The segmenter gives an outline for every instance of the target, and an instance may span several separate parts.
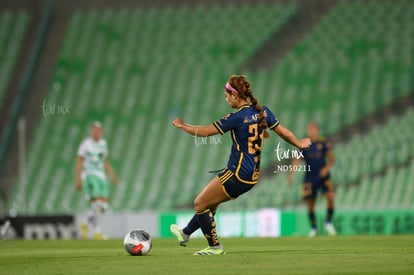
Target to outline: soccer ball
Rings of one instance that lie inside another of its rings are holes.
[[[146,231],[139,229],[134,229],[127,233],[124,239],[124,246],[126,250],[130,255],[135,256],[142,256],[147,255],[150,251],[152,247],[152,241],[150,236]]]

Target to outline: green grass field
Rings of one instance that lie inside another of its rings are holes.
[[[174,239],[154,239],[151,255],[138,257],[130,256],[124,251],[121,240],[95,241],[83,241],[79,240],[67,241],[0,241],[0,274],[128,274],[279,274],[414,274],[414,236],[408,236],[374,237],[365,236],[357,237],[279,238],[230,238],[220,240],[226,249],[226,255],[220,256],[192,256],[193,251],[206,247],[205,241],[201,239],[193,239],[186,248],[178,246]]]

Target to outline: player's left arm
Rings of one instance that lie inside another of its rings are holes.
[[[335,157],[332,149],[329,147],[326,153],[327,162],[325,166],[321,168],[320,172],[319,173],[321,177],[326,177],[328,174],[332,166],[334,165],[335,161]]]
[[[118,184],[119,182],[119,180],[111,165],[109,161],[109,160],[108,156],[104,161],[104,165],[105,169],[111,178],[114,184]]]
[[[290,130],[283,126],[279,123],[274,129],[273,127],[274,132],[277,134],[286,141],[294,146],[295,146],[300,149],[308,149],[311,144],[311,140],[308,138],[301,139],[299,140]]]
[[[181,118],[177,118],[173,121],[173,125],[187,133],[195,136],[204,137],[215,135],[219,133],[218,129],[212,124],[205,126],[198,126],[185,123],[183,121]]]
[[[270,130],[274,130],[273,131],[287,142],[296,147],[300,149],[307,149],[311,145],[311,141],[309,138],[299,139],[287,128],[282,125],[281,124],[276,118],[269,108],[263,106],[265,113],[266,120],[267,124],[268,125]],[[265,133],[265,138],[266,136],[266,131]]]

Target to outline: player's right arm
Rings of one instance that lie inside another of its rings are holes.
[[[311,140],[308,138],[301,139],[299,140],[291,131],[280,124],[279,124],[273,129],[276,134],[277,134],[286,141],[292,145],[293,145],[300,149],[305,149],[309,148],[311,144]]]
[[[183,121],[181,118],[177,118],[173,121],[173,125],[178,128],[189,134],[196,136],[203,137],[211,136],[214,135],[219,134],[219,132],[216,127],[212,124],[205,126],[197,126],[185,123]]]
[[[76,177],[76,187],[79,191],[80,190],[82,189],[82,184],[81,175],[82,167],[84,159],[82,156],[77,156],[76,163],[75,171]]]
[[[311,140],[308,138],[301,139],[299,140],[290,130],[285,127],[279,122],[271,111],[271,110],[266,107],[264,107],[266,113],[266,117],[267,125],[270,127],[268,128],[272,130],[287,142],[296,147],[300,149],[305,149],[309,148],[311,144]]]

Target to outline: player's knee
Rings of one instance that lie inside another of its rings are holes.
[[[326,199],[329,201],[333,201],[334,199],[334,192],[332,191],[328,191],[326,194]]]
[[[106,212],[108,208],[108,204],[107,201],[98,199],[92,202],[92,206],[91,206],[94,213],[98,214],[102,214]]]
[[[306,201],[308,202],[307,203],[308,211],[309,211],[313,212],[315,207],[315,205],[314,200],[310,199]]]
[[[203,200],[198,197],[194,200],[194,208],[196,212],[199,211],[203,211],[203,210],[207,209],[206,205],[203,201]]]

